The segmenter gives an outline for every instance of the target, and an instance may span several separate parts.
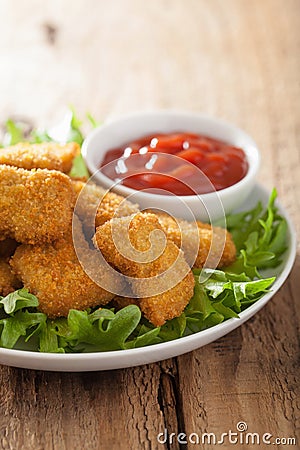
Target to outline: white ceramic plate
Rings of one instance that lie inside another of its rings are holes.
[[[281,205],[277,203],[280,213],[286,218],[288,225],[288,249],[285,254],[281,265],[274,269],[266,271],[266,276],[278,276],[271,290],[241,314],[239,319],[230,319],[209,329],[173,341],[135,349],[94,353],[74,354],[53,354],[0,348],[0,363],[2,364],[24,368],[43,370],[73,372],[117,369],[151,363],[173,357],[189,352],[212,342],[230,332],[242,324],[260,310],[274,295],[282,285],[292,269],[296,253],[296,238],[294,229],[290,219]],[[266,205],[270,193],[257,184],[245,204],[244,210],[254,207],[259,200]]]

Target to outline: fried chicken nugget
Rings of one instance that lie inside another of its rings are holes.
[[[22,286],[21,282],[19,280],[14,274],[12,271],[7,258],[0,258],[0,295],[5,296],[14,291]]]
[[[80,153],[80,146],[75,142],[66,144],[48,143],[48,142],[37,144],[32,144],[24,142],[16,145],[0,149],[0,164],[4,164],[20,168],[23,168],[28,170],[36,168],[61,171],[61,172],[68,173],[71,169],[74,158]]]
[[[91,183],[87,183],[80,181],[76,180],[72,180],[72,186],[75,192],[77,201],[75,205],[75,212],[82,222],[84,231],[86,235],[87,239],[91,239],[95,232],[95,217],[99,202],[105,193],[105,190],[101,187]]]
[[[129,201],[122,196],[119,195],[112,192],[108,192],[102,199],[97,211],[95,222],[96,228],[102,225],[107,221],[115,217],[126,217],[139,212],[139,206]]]
[[[0,232],[2,236],[12,238],[19,242],[24,243],[35,244],[52,241],[61,238],[70,228],[72,221],[72,216],[75,197],[70,178],[62,173],[57,171],[51,171],[44,169],[34,169],[30,171],[5,165],[0,165]]]
[[[167,239],[157,218],[154,214],[146,213],[139,213],[133,216],[113,219],[97,228],[94,240],[95,245],[99,248],[107,261],[127,276],[131,277],[130,282],[132,290],[145,317],[155,326],[161,326],[168,320],[180,315],[193,295],[194,283],[194,277],[182,253],[174,243]]]
[[[65,239],[59,240],[52,244],[36,245],[37,246],[25,245],[19,246],[11,260],[10,263],[14,271],[31,293],[35,294],[39,300],[39,310],[45,313],[51,318],[59,317],[61,316],[66,317],[70,309],[76,309],[83,310],[89,307],[94,307],[100,305],[105,305],[115,296],[96,284],[84,271],[78,259],[73,244],[72,235],[68,235]],[[90,249],[83,236],[81,226],[78,220],[74,218],[77,231],[81,234],[77,243],[81,248],[76,250],[84,254],[84,258],[91,264],[98,264],[98,259],[95,258],[97,251]],[[99,275],[100,281],[112,275],[103,271]],[[115,280],[111,279],[111,285],[115,284]]]
[[[194,268],[201,268],[205,265],[211,267],[216,267],[221,268],[229,265],[235,261],[236,257],[236,248],[230,233],[226,230],[220,227],[212,227],[211,225],[200,222],[193,224],[181,219],[176,220],[167,214],[161,213],[157,213],[159,221],[168,238],[171,239],[180,249],[183,242],[184,244],[183,250],[187,260],[192,263]],[[196,258],[193,257],[197,248]],[[191,261],[193,258],[195,261]]]
[[[90,238],[94,235],[96,227],[97,227],[114,217],[128,216],[134,213],[138,212],[138,205],[136,205],[127,200],[123,197],[111,192],[107,192],[104,188],[92,183],[85,183],[81,181],[72,180],[72,184],[78,199],[75,208],[76,213],[83,223],[84,229],[88,237]]]
[[[235,245],[229,232],[220,227],[215,227],[198,221],[196,227],[195,225],[181,219],[176,220],[167,214],[161,213],[155,213],[158,217],[164,231],[169,239],[171,239],[180,249],[183,238],[185,244],[183,249],[186,259],[196,268],[202,268],[204,264],[221,268],[229,265],[235,261],[236,257],[236,250]],[[78,213],[85,224],[95,222],[95,226],[98,227],[114,217],[121,217],[130,215],[139,212],[139,206],[132,203],[121,196],[111,192],[105,193],[104,189],[98,186],[89,184],[85,187],[83,201],[79,202],[80,207]],[[81,182],[74,182],[76,185],[75,189],[79,193],[85,184]],[[102,196],[95,219],[95,204],[96,204]],[[89,235],[94,232],[94,224],[89,230]],[[194,253],[198,247],[198,253]]]

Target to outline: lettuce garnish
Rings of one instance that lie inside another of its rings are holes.
[[[32,129],[30,132],[30,126],[22,121],[13,121],[12,119],[8,119],[5,124],[5,132],[3,141],[0,147],[4,147],[17,144],[19,142],[41,143],[44,142],[58,142],[63,143],[72,142],[76,142],[80,145],[82,145],[84,138],[83,126],[85,125],[83,121],[79,119],[73,107],[70,107],[63,120],[53,127],[48,129]],[[87,168],[81,155],[78,155],[74,161],[70,176],[78,178],[89,178],[89,174]],[[94,128],[100,125],[90,113],[86,113],[86,118],[89,126]]]

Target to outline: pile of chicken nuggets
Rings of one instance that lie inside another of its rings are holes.
[[[48,143],[34,144],[22,143],[0,150],[0,295],[4,296],[23,286],[39,298],[39,310],[47,314],[49,318],[66,317],[70,309],[83,310],[90,307],[101,307],[109,303],[118,309],[130,304],[137,304],[144,315],[154,326],[161,326],[168,320],[180,315],[193,295],[194,287],[194,277],[191,269],[206,266],[208,259],[216,268],[231,264],[236,259],[236,249],[229,232],[197,221],[196,228],[181,219],[177,220],[166,214],[149,211],[141,212],[137,205],[112,192],[107,192],[99,186],[68,176],[75,157],[81,152],[77,143],[64,144]],[[108,264],[115,271],[107,271],[101,265],[97,266],[97,282],[86,273],[74,247],[73,236],[74,228],[80,236],[80,249],[88,261],[97,264],[95,253],[101,252]],[[131,253],[121,252],[115,236],[120,237],[120,242],[131,246]],[[189,246],[181,248],[183,237],[196,254],[192,259],[189,254]],[[123,274],[125,279],[114,277],[114,273]],[[75,206],[80,195],[82,200]],[[111,293],[107,286],[112,286]]]

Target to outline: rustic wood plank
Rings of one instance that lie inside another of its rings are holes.
[[[254,136],[262,152],[263,163],[259,179],[268,187],[277,186],[279,195],[295,222],[299,234],[300,186],[299,80],[300,66],[300,0],[226,0],[171,0],[155,0],[145,3],[137,0],[89,1],[78,0],[70,5],[68,1],[54,0],[41,5],[38,0],[24,2],[1,0],[0,15],[3,19],[0,30],[1,79],[0,88],[0,122],[9,115],[22,116],[42,125],[55,120],[63,113],[64,106],[72,102],[82,115],[87,109],[100,118],[132,111],[158,107],[187,109],[217,115],[238,124]],[[285,437],[296,436],[299,429],[299,407],[296,402],[299,346],[299,310],[298,306],[300,257],[299,252],[295,267],[287,283],[267,306],[246,324],[211,345],[175,359],[151,365],[111,372],[79,374],[59,374],[0,367],[0,449],[126,449],[196,448],[178,442],[158,444],[157,434],[167,428],[170,433],[214,432],[219,434],[235,428],[238,421],[245,421],[251,431]]]
[[[150,449],[158,429],[164,429],[164,419],[157,400],[160,376],[159,364],[151,366],[121,371],[72,374],[64,374],[5,368],[1,372],[1,385],[6,387],[8,394],[1,398],[1,448],[17,449],[32,448],[38,449],[120,448],[135,448],[137,442],[143,442],[144,448]]]

